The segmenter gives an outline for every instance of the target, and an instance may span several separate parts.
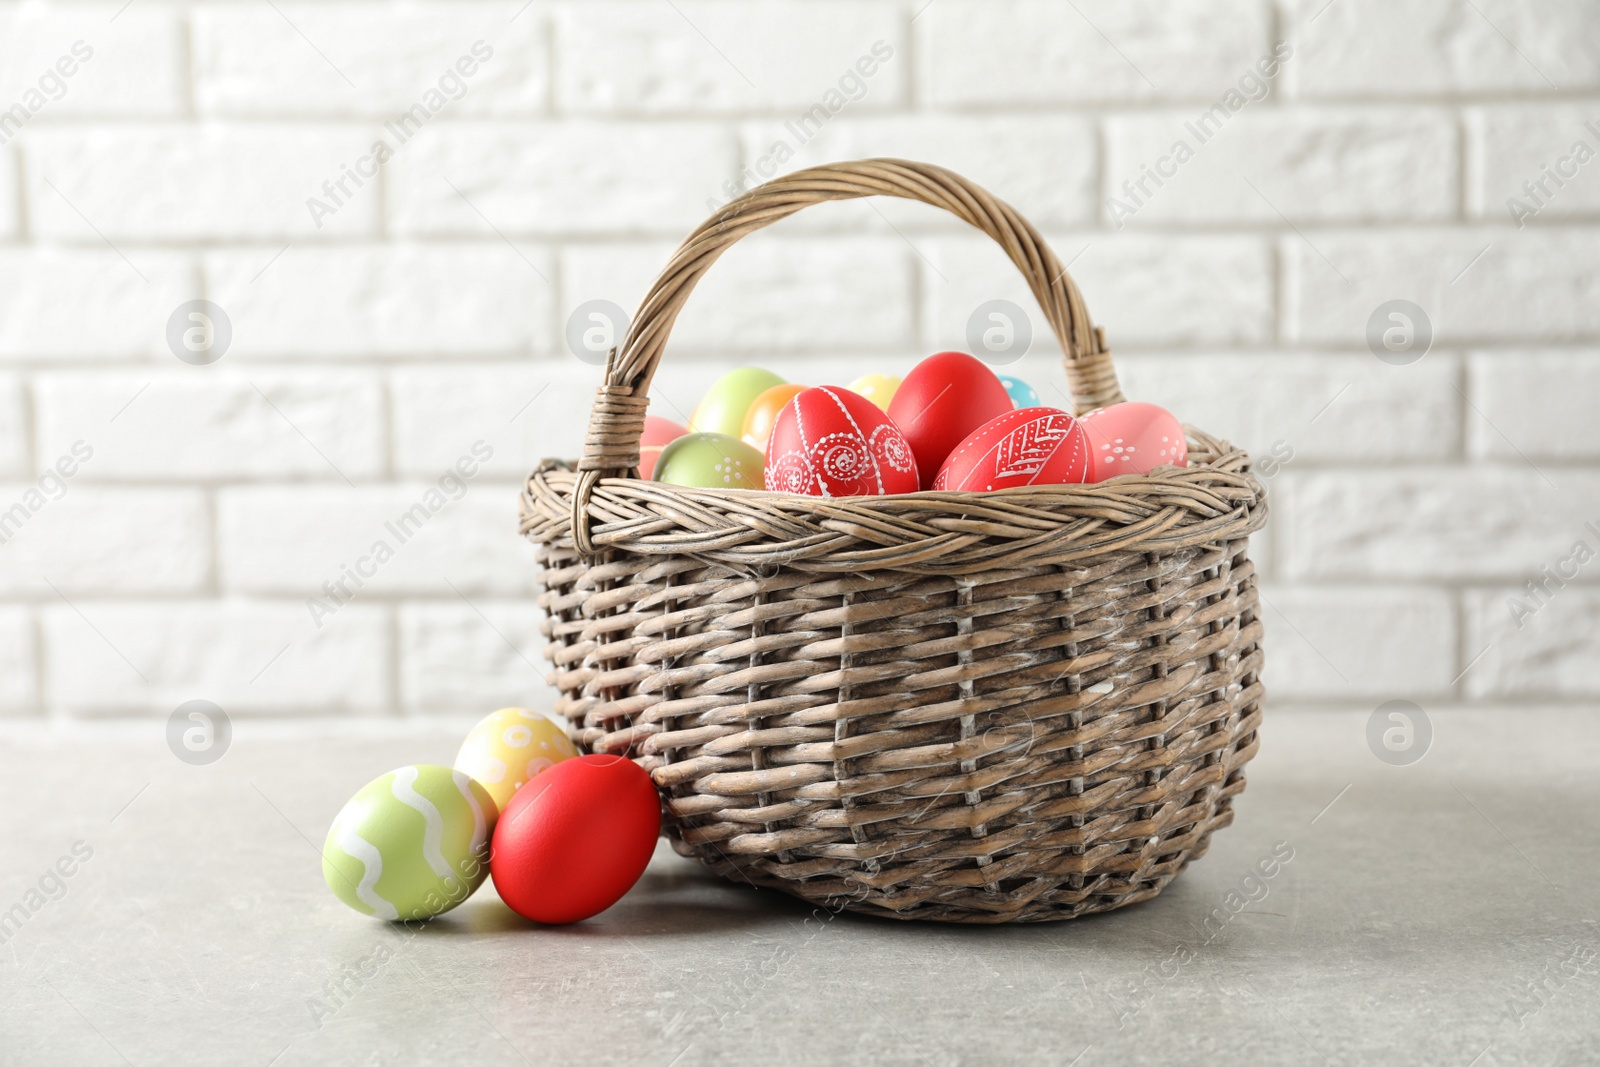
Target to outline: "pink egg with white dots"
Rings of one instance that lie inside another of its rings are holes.
[[[464,740],[453,767],[464,772],[485,787],[501,811],[523,784],[555,763],[578,756],[578,751],[559,724],[540,713],[517,707],[509,707],[495,711],[475,725]]]
[[[1157,405],[1140,402],[1125,402],[1097,409],[1080,417],[1078,421],[1089,441],[1090,464],[1087,482],[1098,482],[1122,475],[1135,474],[1144,475],[1161,466],[1187,467],[1187,442],[1182,426],[1171,413]]]

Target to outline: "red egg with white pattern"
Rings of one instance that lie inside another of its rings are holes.
[[[1122,402],[1088,412],[1078,420],[1088,438],[1092,460],[1087,482],[1099,482],[1123,474],[1147,474],[1162,465],[1187,466],[1187,442],[1183,428],[1175,416],[1160,406],[1141,402]]]
[[[1030,407],[1006,413],[982,426],[954,449],[940,469],[933,484],[934,490],[987,491],[1032,485],[1073,484],[1085,482],[1089,467],[1090,449],[1082,425],[1067,412],[1047,407]]]
[[[888,412],[910,445],[920,472],[922,488],[929,488],[947,456],[973,432],[1006,412],[1014,410],[1012,398],[999,378],[987,365],[965,352],[940,352],[919,362],[903,379],[888,407]]]
[[[894,422],[871,401],[839,386],[810,387],[789,401],[779,413],[768,442],[765,475],[765,489],[816,496],[837,497],[898,494],[917,491],[920,486],[915,458],[904,436]]]

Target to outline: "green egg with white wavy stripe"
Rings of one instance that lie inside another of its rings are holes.
[[[366,915],[391,921],[432,918],[460,904],[487,879],[489,847],[498,808],[485,788],[465,773],[439,765],[410,765],[384,774],[358,791],[334,819],[323,849],[323,875],[329,887],[347,906]]]

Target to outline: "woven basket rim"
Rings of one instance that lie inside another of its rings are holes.
[[[1228,442],[1186,425],[1192,449],[1190,466],[1163,466],[1146,475],[1125,475],[1097,483],[1027,486],[980,492],[941,491],[840,498],[757,490],[686,487],[638,478],[600,478],[594,485],[590,508],[601,515],[590,529],[596,546],[658,556],[687,556],[748,572],[773,563],[831,572],[882,569],[954,574],[1053,564],[1087,564],[1112,553],[1172,551],[1256,532],[1266,521],[1266,490],[1252,470],[1248,455]],[[544,459],[528,478],[520,498],[521,532],[537,540],[572,544],[571,501],[580,474],[576,460]],[[971,546],[981,541],[985,549],[972,558]],[[763,531],[763,521],[783,529]],[[954,526],[970,533],[957,537]]]

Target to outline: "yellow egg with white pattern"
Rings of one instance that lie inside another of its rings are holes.
[[[492,712],[471,729],[459,750],[453,766],[484,786],[502,811],[518,788],[537,774],[558,762],[577,756],[578,751],[559,724],[542,714],[519,707],[508,707]]]

